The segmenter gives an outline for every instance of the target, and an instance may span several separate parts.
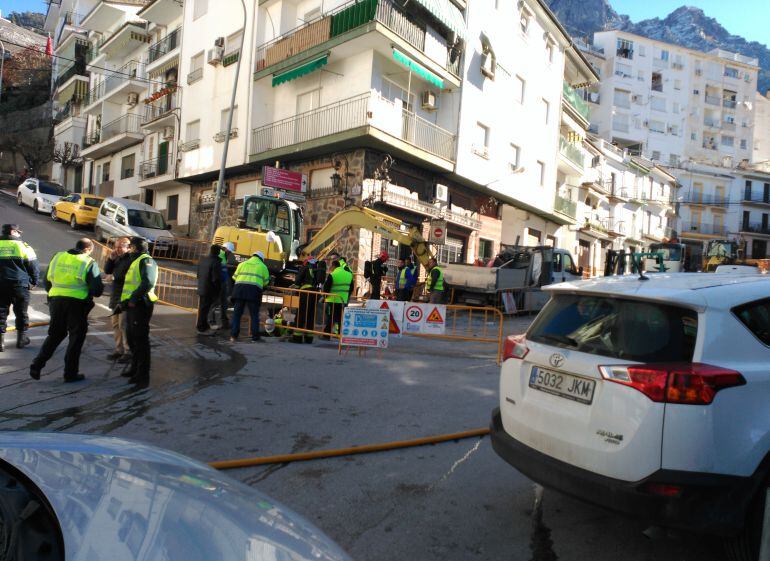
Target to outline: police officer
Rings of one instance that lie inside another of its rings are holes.
[[[17,339],[17,348],[22,348],[31,342],[26,334],[29,325],[28,308],[30,297],[29,286],[37,286],[39,279],[39,271],[37,258],[33,249],[20,239],[22,232],[17,224],[3,224],[0,236],[0,352],[4,351],[4,335],[6,331],[8,311],[12,305],[16,319]]]
[[[445,294],[445,285],[443,271],[438,265],[435,258],[431,258],[428,265],[428,277],[426,285],[429,293],[429,303],[443,303]]]
[[[264,261],[265,256],[262,251],[256,251],[250,259],[239,264],[233,277],[234,283],[232,298],[234,302],[230,342],[236,342],[240,333],[240,324],[245,308],[248,307],[251,321],[251,335],[252,341],[261,341],[259,316],[264,286],[268,286],[270,273]]]
[[[42,369],[66,336],[70,337],[64,360],[64,381],[68,383],[83,380],[84,376],[79,373],[79,363],[81,350],[86,338],[88,327],[88,315],[94,306],[93,298],[101,296],[104,289],[98,265],[90,255],[93,250],[93,242],[87,238],[80,238],[74,249],[54,255],[47,270],[45,285],[49,300],[50,320],[48,334],[39,353],[30,366],[30,377],[39,381]]]
[[[416,267],[412,262],[411,257],[404,258],[398,261],[398,271],[396,275],[396,289],[397,299],[400,301],[410,301],[413,289],[416,283],[416,276],[417,274]]]
[[[325,333],[332,334],[335,325],[339,326],[341,324],[343,311],[349,300],[353,278],[352,273],[343,266],[340,262],[336,260],[332,263],[330,275],[328,275],[322,291],[331,294],[325,298],[328,305]]]
[[[301,291],[299,295],[299,302],[296,321],[296,326],[301,329],[311,330],[315,330],[315,319],[318,295],[310,292],[303,291],[318,291],[317,270],[317,261],[311,257],[300,267],[297,278],[296,283]],[[295,331],[291,340],[293,343],[303,343],[311,344],[314,336],[310,333],[304,333]]]
[[[128,343],[131,350],[131,358],[130,369],[121,375],[129,378],[129,383],[133,384],[138,387],[148,387],[149,379],[151,361],[151,350],[149,337],[150,323],[154,308],[154,304],[158,299],[155,289],[157,283],[158,269],[155,262],[148,253],[148,242],[142,237],[132,237],[130,243],[130,250],[134,258],[126,274],[122,291],[120,307],[126,314]]]

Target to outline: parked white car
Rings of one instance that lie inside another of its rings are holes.
[[[56,561],[83,559],[122,561],[136,560],[159,561],[267,561],[274,560],[311,561],[352,561],[343,551],[311,523],[265,495],[203,464],[178,454],[132,441],[95,435],[82,435],[17,431],[0,433],[0,537],[0,551],[5,559]]]
[[[724,536],[734,560],[758,560],[765,499],[770,483],[770,280],[769,276],[704,273],[661,273],[644,280],[634,276],[612,277],[548,286],[551,298],[524,335],[507,338],[500,382],[500,406],[492,413],[492,443],[496,453],[534,481],[592,503],[643,518],[653,524]]]
[[[54,204],[64,197],[70,194],[65,188],[58,184],[33,178],[29,178],[20,184],[17,190],[17,202],[19,206],[25,205],[30,207],[37,212],[50,214]]]

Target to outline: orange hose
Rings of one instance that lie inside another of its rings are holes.
[[[35,327],[48,326],[50,322],[33,322],[28,325],[28,327]],[[8,332],[16,331],[16,327],[12,327],[8,326],[6,330]]]

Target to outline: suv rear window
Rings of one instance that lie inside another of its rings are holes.
[[[588,295],[554,295],[546,305],[531,326],[527,334],[529,340],[597,355],[641,362],[688,362],[692,360],[697,333],[697,312],[678,307],[627,299],[619,299]]]
[[[770,299],[764,299],[739,306],[732,310],[736,317],[764,344],[770,346]]]

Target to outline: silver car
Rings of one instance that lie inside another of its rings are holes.
[[[264,495],[194,460],[172,452],[131,441],[101,436],[56,433],[0,432],[0,539],[0,558],[51,561],[86,559],[121,561],[350,561],[349,557],[325,535],[307,521]]]
[[[100,242],[112,237],[142,237],[153,243],[159,238],[175,238],[174,234],[170,230],[171,226],[167,224],[162,214],[152,206],[136,201],[128,199],[109,197],[103,201],[99,210],[95,225],[95,236]]]

